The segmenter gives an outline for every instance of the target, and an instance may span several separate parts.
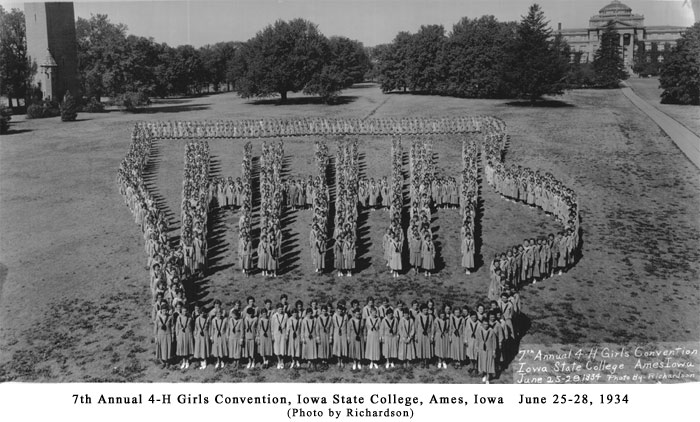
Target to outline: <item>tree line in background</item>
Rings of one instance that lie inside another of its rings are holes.
[[[301,19],[278,21],[262,30],[247,42],[222,42],[197,48],[187,45],[172,47],[149,38],[127,34],[126,25],[112,23],[106,15],[93,15],[88,19],[78,18],[76,25],[81,97],[76,100],[86,112],[102,110],[101,98],[106,97],[127,109],[138,108],[151,98],[234,90],[245,98],[279,96],[284,102],[289,92],[303,92],[333,103],[343,89],[363,80],[377,80],[384,92],[401,91],[475,98],[524,98],[534,101],[545,95],[557,95],[567,89],[583,87],[615,87],[627,76],[621,59],[618,35],[611,27],[605,28],[592,63],[583,63],[581,52],[572,52],[561,36],[553,34],[540,7],[534,4],[520,22],[500,22],[492,16],[461,19],[448,35],[441,25],[422,26],[415,34],[400,32],[390,44],[366,48],[360,42],[343,37],[325,37],[312,22]],[[638,48],[633,71],[642,74],[660,74],[663,102],[698,104],[700,85],[700,30],[695,23],[672,48],[661,52],[654,46],[648,51]],[[0,95],[10,98],[10,105],[19,106],[19,99],[37,102],[36,93],[30,83],[37,66],[28,59],[24,13],[17,9],[7,11],[0,6]],[[44,104],[34,109],[39,117],[60,114],[59,104]],[[0,129],[7,127],[8,111],[0,112]]]
[[[77,29],[79,69],[84,95],[90,98],[115,97],[136,102],[146,101],[148,97],[162,97],[234,90],[244,97],[266,97],[278,94],[284,102],[288,92],[304,91],[331,103],[342,89],[362,80],[369,67],[369,60],[362,43],[343,37],[324,37],[313,23],[300,19],[281,21],[267,27],[247,42],[222,42],[197,48],[187,45],[171,47],[164,43],[159,44],[149,38],[126,35],[126,25],[111,23],[106,15],[94,15],[89,19],[78,18]]]
[[[85,97],[93,98],[125,96],[129,99],[138,98],[138,94],[144,97],[160,97],[197,94],[209,90],[217,91],[230,88],[233,82],[231,70],[234,57],[239,44],[234,42],[223,42],[198,48],[188,45],[172,47],[164,43],[157,43],[151,38],[128,35],[126,25],[112,23],[106,15],[96,14],[87,19],[78,18],[76,24],[80,83]]]
[[[499,22],[494,16],[483,16],[476,19],[464,18],[454,25],[449,35],[441,25],[422,26],[415,34],[400,32],[391,44],[379,46],[375,49],[378,63],[378,79],[384,92],[401,91],[475,98],[525,98],[533,101],[543,96],[560,94],[566,89],[585,87],[613,87],[626,78],[619,45],[615,44],[617,34],[608,26],[601,36],[601,45],[592,64],[582,63],[582,53],[572,51],[560,34],[553,34],[540,7],[534,3],[520,22]]]

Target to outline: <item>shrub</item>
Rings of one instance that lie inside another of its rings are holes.
[[[65,122],[68,121],[75,121],[77,117],[77,104],[75,98],[67,91],[60,106],[61,120]]]
[[[31,119],[54,117],[61,115],[59,104],[54,101],[44,100],[44,101],[35,103],[30,105],[27,109],[27,117]]]
[[[115,101],[115,104],[125,111],[136,112],[142,107],[150,104],[150,100],[147,94],[143,91],[131,91],[118,95]]]
[[[45,117],[44,116],[44,109],[42,105],[43,104],[31,104],[27,109],[27,117],[31,119],[36,119]]]
[[[5,134],[8,132],[9,128],[9,123],[11,119],[12,113],[12,109],[8,107],[9,108],[4,108],[0,107],[0,134]]]
[[[82,106],[80,111],[88,113],[99,113],[104,112],[104,106],[101,102],[94,98],[91,98]]]

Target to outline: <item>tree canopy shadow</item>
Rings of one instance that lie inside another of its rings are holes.
[[[20,134],[28,132],[32,132],[32,130],[30,129],[10,129],[5,133],[1,135],[3,136]]]
[[[517,100],[504,103],[505,106],[521,107],[544,108],[572,108],[577,106],[563,101],[557,100],[538,100],[533,102],[524,100]]]
[[[327,102],[323,99],[319,97],[298,97],[288,98],[285,102],[278,98],[261,99],[250,101],[246,104],[255,105],[266,105],[283,106],[306,105],[344,105],[349,104],[357,100],[358,96],[350,96],[342,95],[333,99],[332,102]]]
[[[190,103],[194,97],[169,97],[165,98],[159,98],[151,99],[153,105],[158,105],[156,106],[164,105],[181,104]]]
[[[380,85],[374,82],[362,82],[360,83],[356,83],[345,89],[364,89],[372,87],[379,86]]]
[[[184,105],[147,107],[142,108],[138,109],[133,113],[137,114],[145,114],[168,113],[175,113],[195,111],[201,111],[210,109],[209,104],[198,104],[194,105]]]

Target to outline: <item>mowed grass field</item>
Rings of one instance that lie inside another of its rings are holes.
[[[661,104],[661,94],[663,91],[659,86],[659,77],[642,78],[632,77],[625,82],[634,90],[634,92],[646,101],[660,110],[678,121],[695,134],[700,136],[700,107],[671,104]]]
[[[13,122],[13,133],[0,139],[0,380],[65,382],[70,381],[419,382],[460,383],[479,382],[463,370],[411,369],[352,372],[348,370],[191,370],[183,372],[155,365],[150,320],[151,302],[143,238],[117,190],[115,172],[129,145],[131,130],[135,121],[313,117],[370,117],[493,115],[506,120],[511,137],[506,161],[552,173],[579,194],[582,217],[583,257],[567,274],[526,287],[521,294],[529,326],[522,343],[537,344],[600,342],[620,344],[642,344],[648,342],[697,342],[700,337],[700,248],[700,174],[662,131],[617,91],[572,91],[558,99],[557,107],[534,108],[497,100],[472,100],[429,96],[383,95],[376,86],[364,85],[345,91],[341,105],[327,106],[296,96],[288,106],[271,101],[246,101],[232,93],[160,102],[142,114],[80,114],[76,123],[62,123],[57,119]],[[307,242],[311,211],[287,211],[284,215],[283,274],[277,279],[240,276],[236,254],[238,212],[229,209],[211,213],[210,260],[214,273],[197,283],[198,299],[207,304],[217,297],[226,304],[249,295],[276,302],[282,292],[303,302],[387,296],[392,300],[432,299],[473,306],[485,300],[488,284],[488,268],[482,264],[476,273],[465,277],[459,264],[458,210],[437,210],[432,224],[437,240],[439,273],[430,279],[411,275],[391,279],[382,263],[381,236],[388,220],[385,211],[361,211],[359,221],[358,264],[362,271],[350,279],[312,273]],[[522,240],[556,231],[560,225],[540,211],[505,201],[482,181],[481,252],[484,261]],[[184,148],[184,141],[159,140],[154,156],[151,183],[178,228]],[[366,177],[389,176],[390,138],[364,137],[359,139],[361,173]],[[306,176],[314,172],[313,139],[286,139],[284,177]],[[213,172],[221,176],[239,176],[243,140],[211,140]],[[434,141],[440,173],[455,174],[460,165],[461,137],[447,136]],[[512,382],[512,375],[507,371],[496,382]],[[260,141],[255,141],[254,154],[260,155]],[[331,153],[335,152],[334,140],[328,140]]]

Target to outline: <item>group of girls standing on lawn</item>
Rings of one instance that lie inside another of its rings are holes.
[[[446,304],[438,308],[432,299],[423,304],[413,300],[410,307],[398,300],[394,307],[384,298],[378,306],[370,296],[363,307],[358,300],[321,304],[313,300],[306,308],[301,300],[290,306],[286,295],[282,295],[278,304],[273,307],[271,300],[265,300],[263,307],[257,308],[254,297],[248,297],[244,306],[237,300],[227,312],[218,299],[210,311],[196,305],[192,311],[180,302],[171,307],[164,303],[153,315],[157,359],[165,366],[176,360],[184,371],[195,361],[199,369],[205,369],[209,363],[215,363],[215,368],[223,368],[229,363],[237,368],[244,364],[247,369],[271,367],[273,360],[277,369],[306,367],[316,369],[319,362],[324,368],[331,363],[341,368],[351,364],[353,370],[378,369],[381,362],[385,369],[416,364],[424,368],[434,364],[441,369],[447,369],[449,363],[456,368],[468,368],[469,374],[488,382],[515,356],[519,330],[520,300],[518,292],[502,292],[498,300],[491,301],[488,305],[478,304],[474,309]]]
[[[367,208],[367,207],[375,209],[381,208],[389,208],[391,204],[391,198],[390,185],[386,177],[376,180],[372,178],[368,180],[364,179],[358,181],[358,199],[361,206]]]

